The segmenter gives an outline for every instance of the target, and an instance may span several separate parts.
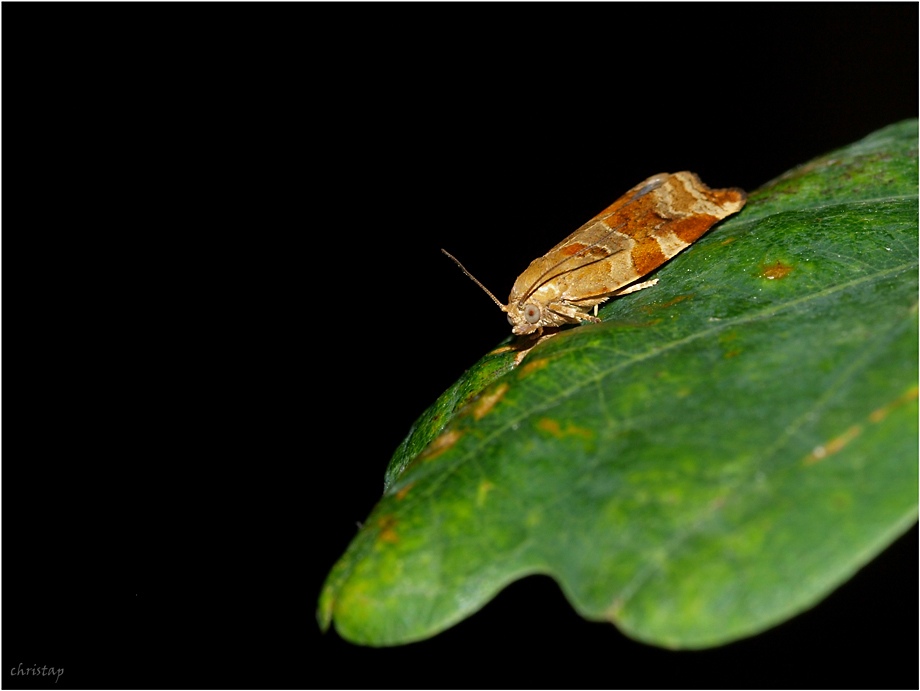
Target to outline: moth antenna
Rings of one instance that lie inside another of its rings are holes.
[[[458,267],[490,297],[499,307],[503,312],[507,312],[507,308],[477,279],[452,255],[442,248],[441,251],[452,260],[456,263]]]

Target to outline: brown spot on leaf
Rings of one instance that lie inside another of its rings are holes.
[[[785,278],[794,268],[778,260],[775,264],[762,266],[760,277],[767,279],[772,280]]]
[[[824,445],[816,447],[804,460],[804,465],[810,465],[818,462],[829,456],[842,450],[847,444],[858,436],[862,432],[862,427],[858,425],[854,425],[845,432]]]
[[[733,237],[731,237],[724,240],[719,244],[725,246],[726,245],[735,241],[737,239]]]
[[[509,383],[502,383],[491,392],[483,395],[474,405],[472,412],[475,419],[479,420],[492,410],[492,409],[501,399],[505,394],[509,388]]]
[[[692,298],[694,294],[687,294],[685,295],[678,296],[667,302],[657,305],[645,306],[641,308],[646,312],[650,313],[656,310],[666,308],[690,298]]]
[[[395,496],[398,501],[402,501],[408,494],[416,482],[411,482],[397,492]]]
[[[870,422],[877,423],[883,420],[896,408],[912,400],[918,398],[918,387],[914,386],[894,401],[872,412],[869,416]]]
[[[734,357],[740,354],[743,351],[740,349],[736,349],[726,353],[724,356],[726,359]]]
[[[451,448],[462,435],[462,432],[455,430],[448,430],[432,441],[419,456],[417,460],[428,462],[439,456]]]
[[[388,514],[378,519],[378,526],[382,529],[378,536],[380,540],[393,544],[399,541],[398,535],[394,529],[398,522],[398,521],[392,514]]]

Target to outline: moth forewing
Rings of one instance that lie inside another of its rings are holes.
[[[641,182],[542,256],[534,260],[515,282],[507,305],[503,305],[451,256],[464,272],[486,291],[507,315],[514,334],[541,333],[544,327],[584,321],[600,321],[586,311],[611,297],[654,285],[658,280],[630,285],[687,247],[711,228],[719,220],[740,210],[745,205],[746,195],[740,188],[709,189],[695,174],[685,171],[673,174],[660,173]]]

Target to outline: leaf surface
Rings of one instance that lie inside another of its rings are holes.
[[[609,620],[633,638],[672,648],[698,648],[721,644],[761,631],[815,604],[916,521],[918,490],[918,284],[917,120],[887,127],[860,141],[793,170],[751,195],[748,206],[654,273],[658,286],[610,302],[601,310],[602,324],[578,326],[540,343],[523,357],[507,344],[487,355],[421,417],[389,463],[384,495],[327,580],[320,598],[318,620],[357,644],[392,645],[429,637],[476,611],[509,582],[534,572],[553,576],[582,617]]]

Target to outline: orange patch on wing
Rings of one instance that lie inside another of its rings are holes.
[[[718,219],[710,215],[701,214],[674,221],[670,227],[676,236],[685,242],[691,243],[698,239],[710,229]]]
[[[638,277],[642,276],[663,264],[667,259],[662,252],[659,243],[654,237],[648,236],[638,241],[632,250],[631,255],[634,268]]]
[[[729,188],[713,189],[707,188],[710,197],[715,200],[719,206],[725,206],[728,204],[734,204],[745,200],[748,195],[738,188]]]
[[[562,248],[559,252],[564,256],[572,256],[585,249],[587,246],[583,244],[579,243],[572,243],[572,244]]]

